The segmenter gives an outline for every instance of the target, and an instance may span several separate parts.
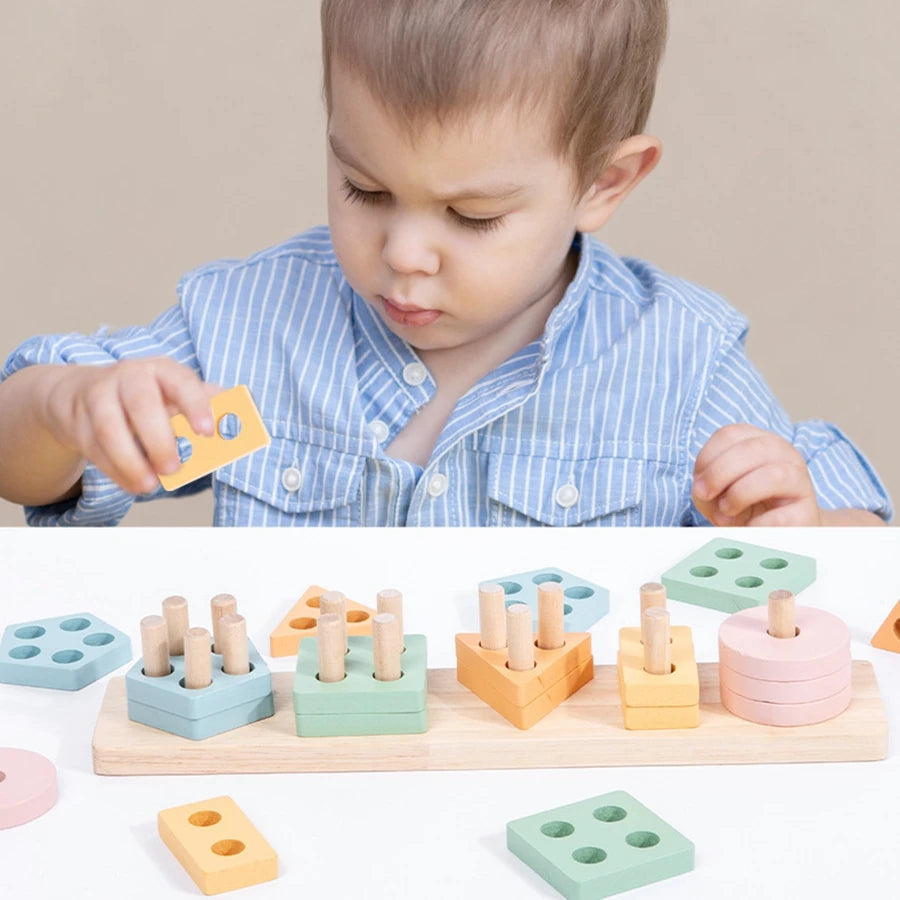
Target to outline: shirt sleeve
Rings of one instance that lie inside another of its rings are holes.
[[[891,501],[883,483],[866,457],[836,426],[821,420],[812,420],[793,423],[775,398],[762,376],[747,358],[742,335],[727,345],[701,398],[690,440],[690,473],[700,451],[716,430],[729,424],[745,423],[776,433],[791,443],[806,461],[820,507],[824,509],[866,509],[889,521],[894,516]],[[693,524],[709,524],[691,502],[690,515]]]
[[[112,331],[104,327],[89,335],[75,333],[38,336],[26,341],[13,351],[0,371],[0,382],[19,370],[31,365],[52,364],[110,365],[122,360],[165,355],[203,375],[181,306],[173,306],[146,327],[133,327]],[[31,525],[117,525],[136,501],[144,501],[161,496],[182,496],[200,491],[210,486],[210,476],[199,480],[176,491],[166,492],[161,486],[150,494],[135,496],[125,491],[89,462],[82,477],[82,493],[78,498],[38,507],[25,507],[26,522]]]

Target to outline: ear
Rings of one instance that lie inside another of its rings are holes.
[[[579,231],[592,232],[600,229],[627,195],[655,168],[661,156],[662,146],[658,138],[647,135],[635,135],[620,143],[608,164],[582,197],[577,227]]]

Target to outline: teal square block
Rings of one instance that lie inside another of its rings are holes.
[[[730,613],[767,604],[769,593],[774,590],[785,589],[797,594],[816,580],[816,562],[813,558],[724,538],[716,538],[662,574],[661,582],[666,588],[669,598]]]
[[[229,675],[222,670],[223,659],[220,654],[212,653],[210,686],[199,689],[184,688],[184,656],[170,657],[171,668],[170,675],[152,678],[143,674],[143,659],[139,660],[126,674],[126,688],[128,715],[131,720],[194,740],[199,740],[246,725],[274,714],[274,701],[270,671],[253,644],[248,641],[248,653],[251,671],[243,675]]]
[[[318,680],[318,649],[316,637],[302,640],[298,653],[293,695],[297,735],[302,736],[317,736],[418,733],[427,731],[427,648],[425,635],[405,635],[401,664],[402,677],[389,683],[374,679],[373,640],[371,636],[348,636],[348,652],[345,658],[345,677],[341,682],[325,683]]]
[[[569,900],[595,900],[691,871],[694,867],[694,844],[626,792],[616,791],[512,821],[507,826],[507,848]]]
[[[564,596],[564,628],[566,632],[577,633],[586,632],[609,611],[609,590],[558,568],[550,567],[486,580],[481,583],[498,583],[504,588],[507,606],[517,603],[525,603],[532,611],[534,629],[537,629],[538,606],[537,593],[538,585],[549,581],[558,583],[562,587]]]
[[[92,614],[76,613],[69,615],[14,624],[7,627],[0,642],[0,682],[12,684],[67,690],[78,690],[111,672],[131,659],[131,643],[128,636]]]

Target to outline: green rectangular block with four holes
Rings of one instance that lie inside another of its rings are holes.
[[[771,590],[785,589],[797,594],[816,580],[816,562],[813,558],[724,538],[718,538],[711,541],[664,573],[660,579],[670,598],[731,613],[766,604]]]
[[[569,900],[595,900],[691,871],[694,867],[694,844],[624,791],[616,791],[512,821],[507,826],[507,847],[517,856]]]

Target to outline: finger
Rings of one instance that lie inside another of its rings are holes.
[[[702,500],[712,501],[717,498],[737,480],[751,471],[780,457],[787,457],[789,453],[796,453],[791,446],[776,436],[756,430],[753,435],[748,436],[729,446],[713,459],[702,469],[696,466],[693,492]]]
[[[93,465],[127,492],[133,494],[145,494],[150,493],[160,487],[160,482],[152,473],[136,484],[133,479],[129,478],[124,471],[114,464],[99,444],[95,444],[85,456]]]
[[[214,429],[214,420],[210,402],[211,395],[205,384],[191,369],[179,364],[168,367],[161,367],[157,374],[157,379],[164,398],[176,411],[185,415],[191,427],[198,435],[212,436]],[[216,388],[217,393],[222,389]]]
[[[708,467],[712,461],[731,446],[752,437],[770,433],[745,423],[736,423],[719,428],[710,438],[703,447],[696,458],[694,469],[696,473]]]
[[[809,526],[822,525],[817,502],[803,501],[789,504],[765,511],[750,518],[746,524],[756,527]]]
[[[119,379],[119,399],[131,429],[155,473],[168,475],[179,469],[180,463],[175,434],[172,428],[161,390],[157,382],[157,373],[152,369],[136,369]]]
[[[723,492],[718,496],[716,501],[719,511],[725,515],[736,516],[757,504],[764,503],[770,504],[808,499],[814,495],[811,483],[805,467],[778,460],[780,461],[770,462],[748,472],[736,480]]]

